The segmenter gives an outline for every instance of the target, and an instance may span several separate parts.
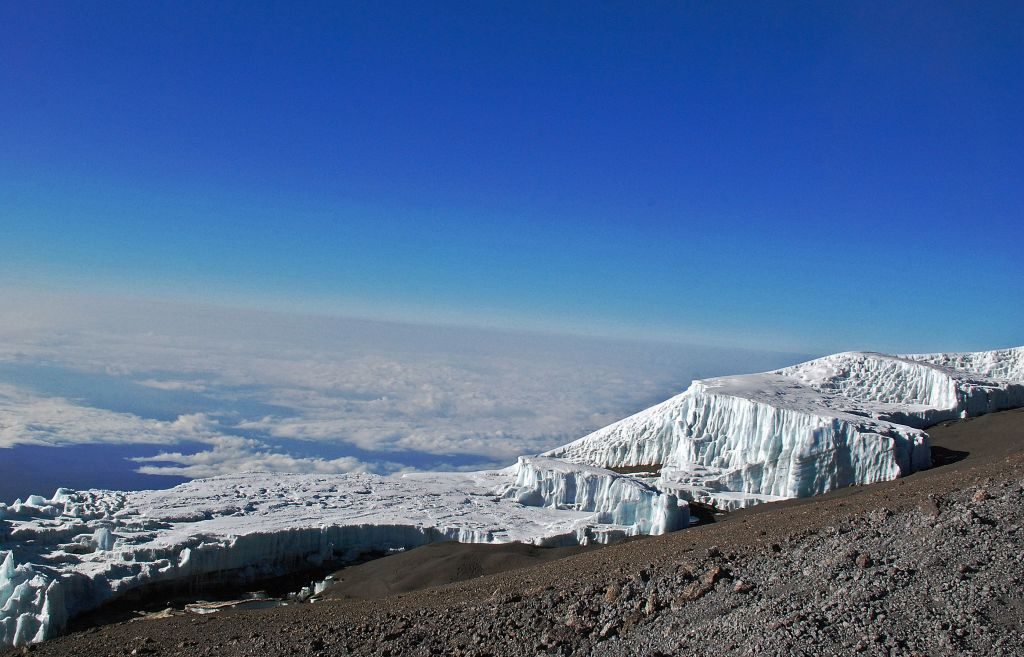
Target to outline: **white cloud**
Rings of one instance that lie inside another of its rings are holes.
[[[80,444],[148,444],[171,445],[187,442],[205,444],[210,448],[190,453],[178,451],[163,451],[152,457],[136,457],[130,460],[143,464],[137,470],[143,474],[183,476],[193,478],[248,471],[264,471],[310,473],[389,472],[401,470],[404,466],[386,461],[365,462],[353,457],[334,458],[298,457],[274,451],[262,441],[222,434],[217,421],[202,413],[182,415],[172,421],[149,420],[134,415],[78,405],[62,398],[39,396],[7,384],[0,384],[0,449],[20,445],[35,445],[56,447]]]
[[[59,397],[44,397],[8,384],[0,384],[0,449],[21,445],[61,446],[75,444],[172,444],[190,440],[205,440],[216,434],[209,419],[202,414],[186,415],[169,422],[142,418],[128,413],[120,413],[104,409],[78,405]]]
[[[169,465],[144,465],[138,468],[140,473],[156,475],[172,475],[196,478],[251,471],[333,474],[355,472],[387,472],[401,470],[401,465],[385,462],[367,463],[353,457],[344,457],[332,459],[314,458],[297,458],[290,455],[272,452],[266,445],[256,440],[226,436],[220,436],[206,441],[211,445],[211,449],[194,453],[165,452],[149,457],[135,457],[130,460],[140,463],[153,463]]]
[[[203,392],[207,389],[206,385],[198,381],[165,380],[149,379],[134,381],[138,384],[147,387],[163,390],[198,392]],[[115,373],[108,370],[108,374],[116,375]]]

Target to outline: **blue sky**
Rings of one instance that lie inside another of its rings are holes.
[[[1024,258],[1021,254],[1024,156],[1024,6],[1010,3],[637,3],[8,3],[0,6],[0,279],[10,286],[369,317],[617,335],[807,351],[981,349],[1024,343]]]

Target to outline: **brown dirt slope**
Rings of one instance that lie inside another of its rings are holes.
[[[424,589],[531,566],[581,553],[588,549],[579,547],[541,548],[520,543],[497,545],[486,545],[443,542],[430,544],[411,550],[343,569],[334,574],[336,582],[322,597],[339,599],[352,598],[364,599],[377,598]]]

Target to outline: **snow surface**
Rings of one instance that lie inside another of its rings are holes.
[[[56,636],[70,618],[142,586],[254,580],[367,553],[384,553],[442,540],[495,543],[519,541],[542,545],[606,543],[628,536],[669,532],[689,525],[688,500],[709,502],[727,510],[767,501],[820,494],[838,487],[893,479],[930,465],[929,438],[923,428],[940,421],[1024,405],[1024,347],[990,352],[893,356],[874,353],[836,354],[772,372],[695,381],[684,393],[546,454],[522,458],[505,470],[462,473],[287,475],[255,472],[195,480],[168,490],[131,492],[59,489],[50,499],[35,494],[8,506],[0,504],[0,645],[19,645]],[[621,475],[604,468],[623,466],[661,466],[658,477]]]
[[[819,494],[836,488],[891,479],[930,466],[929,439],[923,428],[942,421],[1024,405],[1024,347],[990,352],[898,356],[856,352],[836,354],[772,372],[695,381],[686,392],[548,453],[544,456],[605,467],[663,465],[656,487],[684,498],[732,509],[764,501]]]

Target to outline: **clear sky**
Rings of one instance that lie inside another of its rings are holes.
[[[176,299],[309,312],[660,338],[815,351],[863,348],[886,350],[979,349],[1024,344],[1024,5],[1018,2],[822,3],[176,2],[0,2],[0,286]]]

